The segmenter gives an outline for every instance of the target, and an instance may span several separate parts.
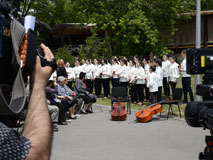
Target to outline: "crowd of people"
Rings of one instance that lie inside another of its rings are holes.
[[[171,100],[175,90],[177,82],[182,74],[182,84],[184,92],[184,102],[187,102],[187,95],[188,91],[192,102],[193,100],[193,95],[191,87],[191,75],[186,73],[186,52],[184,49],[181,54],[182,59],[182,63],[179,65],[176,61],[176,57],[172,55],[165,54],[162,59],[156,56],[152,59],[142,58],[138,56],[135,56],[130,59],[124,58],[120,60],[115,56],[110,60],[103,58],[99,63],[98,59],[82,59],[80,64],[79,60],[75,61],[74,67],[70,67],[70,63],[68,61],[65,65],[63,60],[61,59],[57,61],[58,67],[57,75],[54,76],[62,75],[67,78],[67,84],[69,88],[73,88],[73,84],[77,81],[81,72],[86,73],[84,82],[86,86],[89,93],[93,93],[94,89],[96,97],[100,97],[101,92],[103,87],[104,98],[108,98],[110,94],[110,80],[112,87],[116,87],[120,86],[129,87],[131,98],[132,103],[136,103],[141,106],[145,101],[151,101],[151,103],[155,103],[162,100],[162,88],[166,97],[166,98]]]
[[[103,92],[104,98],[108,98],[110,95],[110,86],[115,87],[121,86],[129,88],[129,93],[131,97],[131,102],[142,106],[144,102],[150,102],[153,104],[163,100],[162,94],[162,90],[164,90],[165,98],[167,100],[172,101],[176,86],[179,78],[182,76],[182,86],[184,93],[184,103],[188,102],[187,96],[190,95],[190,100],[193,101],[193,93],[191,87],[191,75],[186,73],[186,52],[184,49],[181,53],[182,61],[180,65],[176,62],[176,57],[173,55],[165,54],[162,59],[156,56],[153,57],[153,59],[141,58],[139,56],[135,56],[130,59],[124,57],[120,60],[116,57],[112,57],[111,61],[103,57],[100,64],[98,59],[90,60],[92,59],[81,60],[81,65],[79,60],[75,61],[74,67],[70,67],[70,62],[63,63],[65,62],[60,58],[57,62],[58,68],[52,75],[46,87],[46,92],[48,103],[51,108],[55,105],[59,111],[58,123],[63,125],[70,121],[70,119],[75,119],[83,114],[92,113],[92,104],[96,102],[96,98],[100,97],[103,87]],[[67,111],[69,111],[69,115],[65,115]]]
[[[96,101],[96,97],[92,94],[90,94],[87,90],[87,88],[84,82],[86,73],[82,72],[80,73],[78,78],[75,82],[75,86],[73,91],[72,88],[68,87],[68,82],[67,78],[60,74],[61,69],[60,69],[56,72],[58,76],[51,76],[48,82],[45,90],[46,92],[47,101],[48,107],[53,124],[54,124],[53,129],[54,131],[58,131],[58,129],[57,124],[62,125],[67,125],[71,120],[75,120],[83,114],[93,113],[92,106]]]
[[[176,62],[176,58],[173,56],[163,55],[163,62],[160,58],[156,57],[151,60],[145,58],[141,59],[137,56],[129,60],[125,57],[120,60],[116,57],[112,57],[111,64],[108,59],[103,58],[100,65],[97,59],[92,60],[88,58],[86,61],[82,60],[81,63],[77,60],[75,62],[75,67],[71,68],[69,63],[64,64],[63,60],[57,60],[58,69],[51,76],[52,68],[48,66],[44,67],[41,67],[40,57],[37,57],[35,68],[30,78],[30,86],[31,90],[29,99],[29,103],[23,131],[21,135],[17,133],[0,122],[0,136],[3,141],[0,143],[6,151],[0,155],[0,159],[10,159],[16,157],[19,159],[49,159],[51,153],[52,131],[51,119],[53,124],[67,125],[70,120],[75,120],[83,114],[93,113],[92,106],[96,101],[96,98],[100,96],[102,88],[103,86],[104,94],[104,98],[108,98],[110,94],[110,80],[113,87],[122,86],[129,87],[132,102],[142,105],[144,101],[151,101],[152,104],[162,100],[162,88],[167,99],[171,100],[178,80],[181,73],[182,77],[182,83],[184,94],[184,102],[187,102],[187,94],[189,91],[190,99],[193,102],[193,93],[191,87],[191,75],[186,73],[186,52],[184,49],[181,54],[182,58],[182,61],[180,65]],[[49,48],[42,44],[41,47],[45,54],[47,61],[51,61],[54,58]],[[57,131],[57,125],[53,125],[53,130]],[[93,88],[95,88],[95,96],[93,93]],[[170,89],[171,88],[172,94],[170,94]]]

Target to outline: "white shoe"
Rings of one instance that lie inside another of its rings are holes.
[[[81,117],[83,115],[77,114],[76,113],[76,117]]]

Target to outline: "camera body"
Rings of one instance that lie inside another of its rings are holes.
[[[213,81],[213,49],[187,49],[187,53],[186,57],[187,63],[187,73],[192,75],[199,74],[204,74],[203,83],[196,86],[196,94],[203,97],[203,101],[199,102],[192,102],[188,103],[185,112],[185,117],[187,121],[188,124],[193,127],[203,127],[208,129],[213,130],[213,118],[211,120],[211,113],[213,117],[213,86],[212,87]],[[206,112],[202,111],[206,108]]]
[[[19,3],[16,1],[7,1],[3,2],[0,2],[0,75],[0,117],[11,115],[14,116],[18,115],[23,109],[25,107],[27,96],[26,88],[28,81],[28,75],[31,73],[35,66],[36,61],[36,57],[39,56],[41,60],[41,67],[50,66],[55,70],[57,66],[55,60],[47,61],[44,56],[43,50],[39,47],[37,43],[38,39],[38,32],[30,29],[26,32],[23,23],[23,18],[19,17],[18,12],[20,9]],[[34,24],[38,26],[35,28],[45,28],[39,26],[45,23],[38,21]],[[27,42],[25,46],[23,46],[23,42]],[[24,52],[26,54],[20,54]]]
[[[187,53],[186,57],[187,61],[187,73],[190,74],[204,74],[203,80],[203,84],[200,84],[196,86],[196,94],[203,97],[203,101],[197,102],[191,102],[187,104],[185,111],[185,118],[188,125],[194,127],[202,127],[205,129],[209,129],[211,134],[212,135],[213,135],[213,49],[187,49]],[[204,150],[204,152],[199,153],[199,160],[209,160],[213,159],[213,136],[207,136],[206,137],[206,145],[207,145]]]

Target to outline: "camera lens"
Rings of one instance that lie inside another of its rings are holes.
[[[199,119],[200,108],[199,104],[196,102],[190,102],[192,103],[188,103],[185,110],[185,118],[188,124],[189,125],[193,127],[201,127],[199,120],[200,118]]]

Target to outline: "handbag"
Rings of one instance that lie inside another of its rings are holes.
[[[97,99],[97,96],[93,94],[89,93],[90,94],[86,94],[89,98],[93,99]]]

